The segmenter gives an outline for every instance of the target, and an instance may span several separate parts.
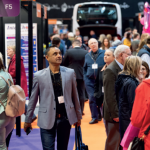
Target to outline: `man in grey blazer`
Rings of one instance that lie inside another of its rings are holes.
[[[38,115],[38,125],[40,128],[41,137],[43,148],[43,150],[54,150],[55,137],[57,132],[57,150],[67,150],[70,133],[71,125],[75,124],[80,125],[81,123],[82,115],[78,95],[76,85],[76,80],[74,70],[65,67],[61,67],[60,65],[62,61],[62,57],[61,52],[57,47],[53,46],[48,48],[46,52],[46,58],[49,63],[49,67],[45,69],[39,71],[34,75],[32,91],[29,102],[24,127],[25,133],[28,128],[32,129],[31,123],[34,110],[39,96],[40,100],[39,110]]]
[[[103,78],[104,92],[103,112],[103,116],[105,121],[105,125],[107,136],[105,147],[105,150],[117,150],[121,149],[120,144],[120,140],[119,125],[119,121],[118,106],[116,98],[115,89],[115,82],[118,76],[118,73],[122,71],[125,61],[126,58],[131,55],[131,52],[129,47],[124,45],[121,45],[117,47],[114,53],[115,57],[115,60],[105,69]]]

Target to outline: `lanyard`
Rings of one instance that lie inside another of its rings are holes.
[[[96,62],[96,60],[94,60],[94,59],[89,53],[89,55],[94,62],[95,64]],[[96,54],[96,58],[97,58],[98,54]]]

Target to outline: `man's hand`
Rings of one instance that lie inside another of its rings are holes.
[[[114,118],[112,119],[116,122],[119,122],[119,118]]]
[[[32,130],[32,128],[31,123],[26,123],[25,121],[24,125],[24,129],[25,133],[28,127]]]
[[[77,120],[79,121],[75,123],[74,126],[77,126],[75,125],[80,126],[81,124],[81,120]]]

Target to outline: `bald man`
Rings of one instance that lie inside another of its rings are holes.
[[[91,113],[92,119],[89,123],[89,124],[93,124],[98,123],[98,119],[99,115],[96,102],[96,98],[94,96],[94,85],[97,74],[98,68],[99,66],[103,66],[105,64],[104,61],[104,55],[105,51],[98,48],[98,41],[96,39],[92,38],[91,38],[88,43],[89,47],[90,47],[91,51],[90,53],[86,54],[85,58],[84,69],[84,80],[86,89],[89,96],[89,102]]]

